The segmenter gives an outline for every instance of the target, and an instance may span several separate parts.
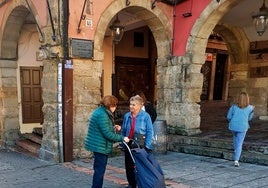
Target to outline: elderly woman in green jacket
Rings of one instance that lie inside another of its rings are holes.
[[[94,171],[92,184],[92,188],[101,188],[103,184],[103,180],[105,172],[108,159],[108,155],[112,152],[113,142],[118,142],[122,141],[129,142],[128,137],[124,137],[121,135],[116,133],[115,130],[120,132],[120,126],[114,125],[113,116],[113,112],[115,111],[118,101],[117,97],[110,95],[103,97],[100,103],[100,106],[94,110],[89,121],[88,132],[85,141],[85,149],[94,152]]]

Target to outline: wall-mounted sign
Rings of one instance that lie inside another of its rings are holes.
[[[206,61],[212,61],[213,59],[213,54],[211,53],[206,53]]]
[[[84,58],[93,58],[93,44],[94,44],[92,40],[75,39],[73,38],[71,39],[70,40],[70,55],[71,57]]]

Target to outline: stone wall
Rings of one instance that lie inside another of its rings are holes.
[[[89,152],[85,151],[84,146],[84,139],[86,135],[88,126],[88,120],[91,112],[99,105],[101,98],[101,88],[102,64],[100,61],[87,60],[75,59],[74,62],[74,84],[73,93],[74,117],[73,136],[74,134],[73,153],[74,157],[81,157],[83,158],[88,156]]]
[[[255,117],[263,116],[267,116],[268,114],[267,110],[268,98],[268,90],[267,92],[268,84],[268,78],[249,78],[249,71],[243,71],[243,64],[241,64],[240,67],[241,67],[241,71],[236,71],[231,73],[231,77],[229,87],[229,99],[230,104],[236,101],[238,95],[241,91],[245,91],[248,92],[250,99],[250,103],[255,106]]]

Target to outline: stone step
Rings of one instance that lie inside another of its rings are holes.
[[[40,148],[40,144],[38,144],[29,140],[25,139],[23,140],[17,140],[16,142],[16,146],[23,148],[25,150],[30,151],[28,152],[32,153],[36,155],[39,155]]]
[[[207,147],[191,145],[183,144],[176,146],[173,151],[185,153],[189,154],[193,154],[197,155],[206,156],[217,158],[220,158],[228,160],[233,160],[233,150],[223,149]],[[268,165],[268,155],[262,154],[257,152],[253,152],[245,151],[243,149],[241,156],[240,161],[250,163],[264,165]]]
[[[168,144],[168,150],[170,151],[186,153],[212,157],[221,158],[229,160],[233,160],[233,148],[231,139],[214,139],[201,137],[187,136],[181,136],[175,135],[173,136],[169,135],[169,143],[173,143],[172,145]],[[244,142],[243,149],[241,157],[241,161],[251,163],[257,164],[268,165],[268,145],[261,143],[256,143]]]
[[[185,136],[170,136],[169,134],[169,139],[176,139],[176,143],[181,144],[191,145],[208,147],[212,148],[216,148],[223,149],[233,150],[233,147],[231,138],[229,139],[221,139],[209,138],[209,136],[205,137]],[[268,155],[268,145],[264,143],[254,143],[245,141],[243,145],[243,150],[251,152],[255,152],[263,154]]]
[[[33,128],[33,133],[37,134],[41,136],[43,135],[42,128],[40,127],[37,127]]]
[[[213,139],[199,137],[189,136],[173,136],[176,137],[176,142],[178,142],[180,144],[194,145],[198,146],[202,146],[215,148],[228,149],[232,149],[232,141],[229,140]],[[172,136],[169,136],[169,138],[172,138]]]
[[[25,133],[27,134],[23,134],[23,137],[31,141],[40,145],[41,145],[42,140],[42,136],[38,135],[40,134],[29,133]]]
[[[35,153],[28,151],[28,150],[17,145],[14,146],[9,148],[12,149],[10,150],[20,153],[25,154],[25,155],[34,157],[38,158],[39,157],[39,153]]]

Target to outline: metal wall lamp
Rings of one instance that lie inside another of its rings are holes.
[[[112,30],[113,34],[113,40],[115,44],[118,44],[121,39],[122,39],[124,32],[125,27],[121,24],[118,18],[118,15],[117,15],[115,20],[109,28]]]
[[[253,21],[256,31],[260,37],[261,36],[262,36],[266,29],[268,20],[267,21],[268,17],[268,9],[265,4],[265,0],[263,0],[263,4],[261,8],[260,8],[258,13],[253,13],[252,16]]]
[[[176,6],[176,5],[185,1],[187,0],[155,0],[152,2],[151,9],[154,9],[156,5],[154,5],[158,2],[161,2],[168,5],[172,6]]]

